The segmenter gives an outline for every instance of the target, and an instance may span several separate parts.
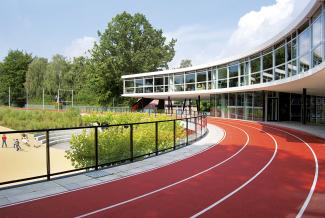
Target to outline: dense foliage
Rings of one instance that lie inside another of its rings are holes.
[[[123,88],[121,76],[126,74],[139,73],[150,71],[154,71],[167,68],[169,63],[173,58],[175,53],[174,48],[176,40],[173,39],[168,43],[161,29],[155,29],[143,14],[136,13],[134,15],[124,12],[115,16],[107,25],[106,29],[102,32],[98,31],[99,40],[90,51],[90,57],[76,57],[72,59],[68,59],[58,54],[54,55],[50,60],[40,57],[32,57],[32,55],[18,50],[9,52],[2,62],[0,60],[0,104],[8,105],[9,93],[9,86],[11,89],[11,104],[18,106],[24,106],[28,98],[28,103],[33,104],[41,104],[43,99],[43,89],[44,93],[45,104],[56,104],[58,89],[70,90],[74,90],[74,104],[85,105],[100,105],[104,106],[121,105],[131,104],[134,99],[120,97]],[[62,91],[60,94],[61,101],[68,102],[72,100],[72,96],[71,91]]]
[[[110,127],[102,129],[98,132],[99,156],[99,163],[102,164],[126,159],[130,157],[130,128],[127,124],[122,126]],[[94,129],[86,131],[85,129],[82,134],[74,136],[71,141],[71,147],[69,151],[67,151],[66,157],[71,160],[73,166],[77,168],[89,166],[94,166],[95,162]],[[101,115],[95,114],[83,117],[83,121],[86,123],[94,123],[96,122],[110,124],[130,123],[141,122],[148,122],[158,120],[170,120],[171,116],[160,115],[156,117],[152,115],[150,116],[146,114],[134,113],[122,114],[106,113]],[[153,123],[139,124],[133,125],[133,136],[134,156],[139,156],[156,151],[155,150],[155,124]],[[168,122],[162,122],[158,124],[158,139],[159,149],[169,148],[173,146],[173,121]],[[185,133],[179,122],[176,122],[176,135],[177,141],[185,136]]]
[[[161,30],[154,29],[144,15],[137,13],[133,15],[124,12],[114,17],[108,24],[105,32],[98,32],[99,42],[96,43],[92,51],[91,61],[90,80],[94,91],[99,97],[99,103],[106,104],[110,102],[112,98],[119,98],[123,87],[121,77],[122,75],[146,72],[154,71],[168,67],[167,63],[173,59],[175,53],[174,48],[176,40],[172,39],[168,44]]]
[[[5,107],[0,107],[0,126],[4,126],[16,130],[20,130],[43,129],[49,128],[72,127],[79,126],[83,123],[80,115],[78,111],[74,110],[69,110],[64,112],[44,111],[33,111],[4,108]]]
[[[8,54],[4,59],[3,63],[0,64],[0,103],[4,104],[8,104],[9,101],[8,96],[10,87],[10,93],[12,97],[11,103],[19,106],[24,105],[26,100],[26,96],[24,86],[26,79],[26,74],[29,65],[32,61],[32,56],[24,52],[17,50],[10,50]]]

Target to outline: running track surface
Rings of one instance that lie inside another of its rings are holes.
[[[0,217],[163,217],[189,217],[193,216],[212,217],[280,217],[325,217],[325,141],[321,139],[302,132],[250,122],[209,118],[209,123],[221,127],[225,132],[224,138],[214,146],[204,152],[183,160],[151,171],[111,182],[79,190],[45,198],[0,208]]]

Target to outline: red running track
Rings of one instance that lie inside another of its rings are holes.
[[[210,118],[209,123],[217,125],[225,130],[225,137],[219,144],[201,153],[186,159],[157,169],[133,176],[80,190],[46,198],[1,208],[0,217],[74,217],[78,216],[101,217],[187,217],[192,216],[215,217],[293,217],[302,215],[306,217],[325,217],[325,203],[325,153],[324,140],[301,132],[283,128],[276,128],[251,122],[216,119]]]

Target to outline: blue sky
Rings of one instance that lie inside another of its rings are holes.
[[[303,9],[310,0],[214,0],[194,1],[176,0],[172,1],[126,0],[115,1],[111,0],[58,0],[54,1],[36,0],[1,0],[0,11],[0,61],[6,55],[9,49],[20,49],[31,53],[36,56],[50,57],[57,53],[70,57],[83,54],[96,40],[97,30],[104,30],[108,22],[117,14],[123,11],[132,13],[139,12],[144,14],[155,28],[161,28],[168,38],[174,37],[178,39],[175,60],[169,65],[174,68],[179,64],[180,60],[186,58],[192,59],[194,64],[206,63],[221,57],[247,49],[243,48],[238,49],[238,44],[242,44],[245,37],[251,41],[247,46],[255,46],[265,40],[265,36],[259,32],[263,30],[267,31],[271,27],[273,33],[278,32]],[[258,32],[253,38],[254,30]],[[267,38],[273,34],[266,33]],[[279,22],[269,22],[275,19]],[[249,33],[245,32],[248,28]]]

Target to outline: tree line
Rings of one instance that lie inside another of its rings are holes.
[[[155,29],[143,14],[135,13],[134,15],[124,12],[115,16],[108,24],[106,28],[103,32],[98,31],[98,42],[95,42],[93,48],[89,51],[90,57],[76,57],[70,60],[59,54],[54,55],[50,60],[43,57],[36,57],[31,54],[24,51],[16,50],[10,50],[5,58],[0,63],[0,104],[8,104],[8,93],[10,88],[11,103],[17,106],[22,106],[26,103],[27,95],[29,100],[37,100],[42,98],[43,91],[49,96],[55,96],[58,89],[74,90],[75,96],[78,102],[90,105],[111,105],[114,99],[116,104],[127,104],[135,99],[124,99],[120,96],[123,91],[123,87],[121,76],[131,74],[147,72],[168,69],[168,64],[173,58],[175,54],[174,48],[176,41],[175,39],[167,40],[161,29]]]

